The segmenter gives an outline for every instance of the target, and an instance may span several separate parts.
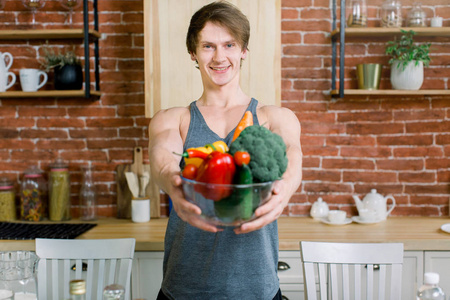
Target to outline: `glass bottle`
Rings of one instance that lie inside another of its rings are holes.
[[[422,8],[422,4],[419,2],[417,2],[413,4],[413,8],[408,12],[407,19],[407,26],[410,27],[426,27],[425,21],[426,15],[425,11]]]
[[[47,217],[48,198],[47,189],[47,183],[43,175],[43,171],[36,166],[33,166],[25,171],[22,183],[21,182],[20,199],[20,219],[27,221],[41,221]]]
[[[446,299],[445,294],[441,288],[439,286],[439,274],[437,273],[432,272],[428,272],[424,274],[424,285],[419,288],[417,295],[417,300],[444,300]]]
[[[366,0],[350,0],[348,1],[347,10],[347,26],[350,27],[367,27],[367,9]]]
[[[16,220],[16,213],[15,196],[14,185],[12,181],[5,177],[0,178],[0,221],[11,221]]]
[[[95,220],[97,216],[96,197],[96,191],[93,179],[92,174],[93,167],[89,166],[81,166],[82,174],[82,184],[80,192],[80,219],[88,221],[89,220]]]
[[[86,300],[86,284],[85,280],[80,280],[82,279],[78,280],[71,280],[69,284],[69,288],[70,300]]]
[[[124,299],[125,291],[124,287],[122,285],[116,284],[113,284],[106,286],[103,291],[103,300],[122,300]]]
[[[381,11],[381,27],[401,27],[402,23],[401,5],[400,1],[394,0],[387,0],[382,4]]]
[[[49,216],[50,220],[55,221],[59,221],[68,220],[71,218],[70,209],[70,177],[68,167],[68,165],[58,158],[54,163],[50,165],[49,182]]]

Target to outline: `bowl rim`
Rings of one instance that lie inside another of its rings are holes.
[[[234,188],[249,188],[266,187],[270,186],[275,182],[273,181],[264,182],[260,183],[242,184],[221,184],[209,183],[201,182],[194,180],[188,179],[180,175],[181,178],[183,182],[187,183],[192,184],[202,185],[208,187],[213,187]]]

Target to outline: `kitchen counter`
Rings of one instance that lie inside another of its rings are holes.
[[[279,221],[279,230],[280,250],[299,250],[299,240],[338,242],[399,242],[404,243],[405,250],[450,250],[450,234],[442,231],[439,227],[446,223],[450,223],[450,217],[392,217],[381,223],[366,225],[354,223],[347,225],[337,226],[327,225],[308,217],[281,217]],[[136,251],[162,251],[165,231],[168,218],[153,219],[148,223],[133,223],[129,220],[109,218],[96,221],[97,226],[77,238],[85,239],[127,238],[132,237],[136,239]],[[21,250],[34,250],[34,240],[15,241],[3,239],[0,243],[0,251]]]

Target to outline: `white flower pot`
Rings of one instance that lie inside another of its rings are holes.
[[[413,90],[419,90],[423,83],[424,78],[423,63],[421,60],[416,67],[416,61],[412,61],[408,63],[404,70],[401,62],[396,61],[391,64],[391,73],[390,77],[391,83],[394,89]],[[400,65],[398,68],[398,63]]]

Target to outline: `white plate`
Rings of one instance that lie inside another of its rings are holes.
[[[441,230],[445,232],[450,233],[450,223],[446,223],[448,224],[444,224],[441,226]]]
[[[366,221],[362,220],[360,216],[353,216],[352,219],[354,222],[361,224],[375,224],[381,222],[380,220],[368,221]]]
[[[319,220],[324,223],[330,225],[344,225],[352,223],[352,220],[350,218],[346,218],[344,222],[340,223],[336,223],[330,222],[328,218],[326,217],[324,218],[320,218]]]

